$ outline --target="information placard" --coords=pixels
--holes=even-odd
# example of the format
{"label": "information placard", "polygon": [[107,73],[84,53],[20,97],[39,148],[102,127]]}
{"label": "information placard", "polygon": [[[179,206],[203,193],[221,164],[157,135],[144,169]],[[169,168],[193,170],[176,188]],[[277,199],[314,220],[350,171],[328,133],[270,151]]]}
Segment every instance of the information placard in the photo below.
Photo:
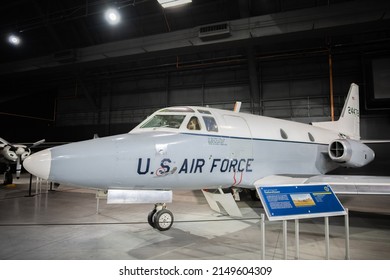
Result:
{"label": "information placard", "polygon": [[297,185],[293,186],[261,186],[257,188],[258,193],[265,209],[269,221],[307,218],[331,216],[345,215],[346,211],[329,185]]}

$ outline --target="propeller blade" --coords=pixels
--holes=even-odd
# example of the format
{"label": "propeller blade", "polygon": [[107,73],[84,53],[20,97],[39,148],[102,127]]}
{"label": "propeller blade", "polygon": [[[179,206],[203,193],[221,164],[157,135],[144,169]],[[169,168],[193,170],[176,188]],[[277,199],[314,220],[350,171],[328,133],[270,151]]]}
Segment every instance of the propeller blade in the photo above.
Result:
{"label": "propeller blade", "polygon": [[41,139],[43,140],[40,140],[32,144],[29,148],[33,148],[38,146],[45,142],[45,139]]}
{"label": "propeller blade", "polygon": [[2,144],[10,145],[10,143],[4,139],[0,137],[0,142],[4,143]]}
{"label": "propeller blade", "polygon": [[0,143],[1,141],[4,145],[12,147],[13,149],[17,149],[16,148],[15,146],[4,139],[0,137]]}

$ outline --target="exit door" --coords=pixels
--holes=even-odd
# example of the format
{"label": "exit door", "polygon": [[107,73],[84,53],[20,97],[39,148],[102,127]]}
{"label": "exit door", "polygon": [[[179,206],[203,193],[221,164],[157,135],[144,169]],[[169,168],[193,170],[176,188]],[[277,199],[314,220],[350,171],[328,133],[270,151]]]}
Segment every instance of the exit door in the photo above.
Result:
{"label": "exit door", "polygon": [[231,136],[229,140],[230,157],[238,159],[241,158],[252,158],[252,137],[250,129],[245,119],[238,116],[228,115],[224,115],[224,119],[226,123],[226,128],[228,132]]}

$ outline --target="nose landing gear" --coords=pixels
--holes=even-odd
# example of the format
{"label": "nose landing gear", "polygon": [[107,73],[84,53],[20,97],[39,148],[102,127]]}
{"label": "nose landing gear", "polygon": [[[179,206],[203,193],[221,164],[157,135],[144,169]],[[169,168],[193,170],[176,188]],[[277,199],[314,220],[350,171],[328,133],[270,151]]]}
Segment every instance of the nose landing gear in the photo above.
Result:
{"label": "nose landing gear", "polygon": [[173,224],[174,220],[172,212],[166,209],[166,207],[167,207],[165,203],[157,203],[156,205],[155,203],[155,207],[148,215],[148,221],[149,225],[161,231],[165,231],[171,228],[172,224]]}

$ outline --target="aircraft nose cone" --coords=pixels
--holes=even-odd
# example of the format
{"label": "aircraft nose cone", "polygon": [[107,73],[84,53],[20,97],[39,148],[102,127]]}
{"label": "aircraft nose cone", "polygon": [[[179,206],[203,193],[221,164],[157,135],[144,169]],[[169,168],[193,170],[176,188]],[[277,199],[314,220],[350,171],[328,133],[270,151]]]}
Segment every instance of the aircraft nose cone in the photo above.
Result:
{"label": "aircraft nose cone", "polygon": [[23,161],[23,165],[26,170],[30,173],[40,178],[48,180],[49,176],[51,167],[51,151],[48,149],[35,153],[28,157]]}

